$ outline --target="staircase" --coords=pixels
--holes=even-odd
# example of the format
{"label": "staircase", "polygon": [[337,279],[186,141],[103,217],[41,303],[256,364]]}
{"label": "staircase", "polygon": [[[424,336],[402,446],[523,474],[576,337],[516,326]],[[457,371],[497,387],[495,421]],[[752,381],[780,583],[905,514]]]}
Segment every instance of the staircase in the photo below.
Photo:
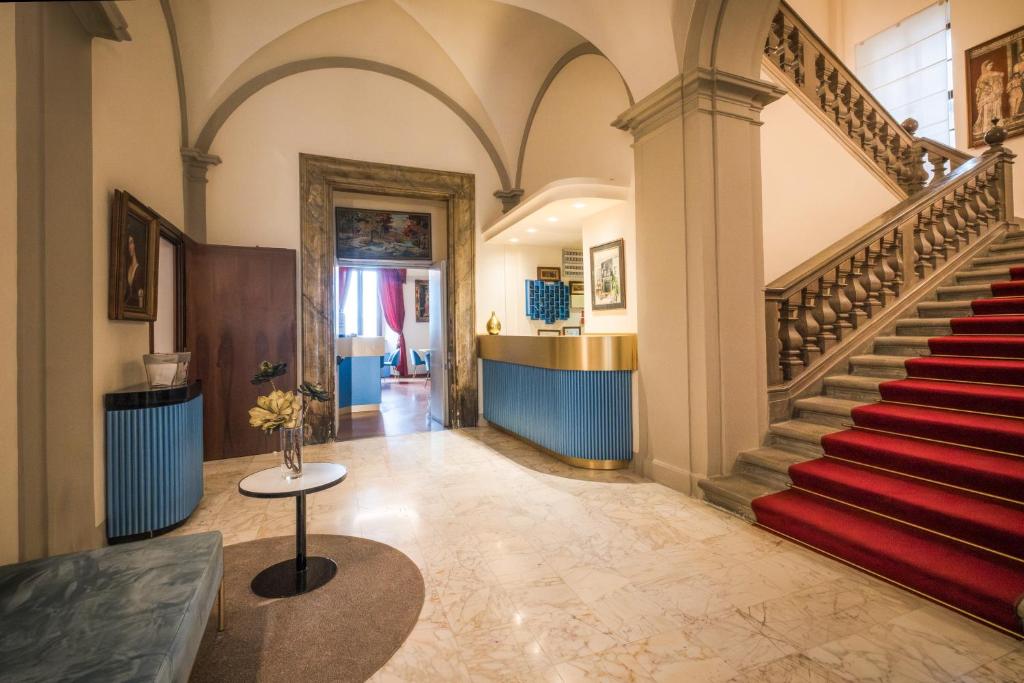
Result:
{"label": "staircase", "polygon": [[826,377],[821,395],[796,400],[793,418],[771,425],[767,445],[740,454],[732,474],[701,481],[706,500],[786,537],[903,586],[1004,631],[1023,636],[1024,598],[1024,232],[1017,231],[1000,238],[935,291],[934,299],[916,304],[916,316],[898,320],[892,333],[875,336],[872,354],[850,356],[847,373]]}

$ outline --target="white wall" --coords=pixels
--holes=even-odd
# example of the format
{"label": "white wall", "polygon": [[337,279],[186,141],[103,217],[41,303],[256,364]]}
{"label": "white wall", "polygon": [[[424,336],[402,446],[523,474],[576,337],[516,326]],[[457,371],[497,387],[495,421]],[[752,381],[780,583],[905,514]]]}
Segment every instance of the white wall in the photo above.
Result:
{"label": "white wall", "polygon": [[[428,273],[427,269],[407,269],[407,279],[403,289],[403,296],[405,307],[405,318],[403,329],[407,344],[407,348],[410,350],[408,359],[410,372],[413,368],[411,350],[430,348],[429,329],[429,322],[417,322],[415,312],[415,280],[428,281]],[[425,368],[419,368],[417,372],[423,372]]]}
{"label": "white wall", "polygon": [[[761,115],[762,205],[763,216],[765,281],[770,282],[896,204],[900,199],[855,157],[823,124],[792,96],[788,95],[765,107]],[[767,72],[762,72],[762,78],[773,81]]]}
{"label": "white wall", "polygon": [[[504,275],[505,290],[504,305],[505,313],[495,310],[502,324],[502,335],[536,336],[538,329],[561,329],[565,326],[576,326],[580,324],[578,311],[571,311],[569,320],[557,320],[552,324],[529,319],[525,312],[525,280],[537,280],[537,268],[543,266],[562,267],[561,246],[531,246],[509,245],[495,248],[502,250],[502,271]],[[477,322],[485,325],[491,311],[487,311],[484,319]]]}
{"label": "white wall", "polygon": [[[632,191],[629,201],[591,216],[583,221],[583,247],[585,294],[584,332],[589,334],[610,333],[635,333],[637,328],[637,272],[635,207]],[[624,257],[626,308],[594,311],[591,306],[592,280],[590,257],[591,247],[619,239],[624,239]],[[667,285],[665,295],[671,290],[671,285]]]}
{"label": "white wall", "polygon": [[553,81],[537,111],[526,148],[521,185],[528,195],[552,181],[569,177],[596,177],[622,184],[632,181],[633,164],[630,135],[613,127],[609,124],[629,106],[627,94],[618,73],[605,58],[587,54],[569,63]]}
{"label": "white wall", "polygon": [[[0,390],[5,396],[13,398],[17,393],[17,259],[17,177],[16,154],[16,85],[14,4],[0,5],[0,149],[6,150],[0,157],[0,241],[5,246],[0,252],[0,356],[6,360],[0,366]],[[0,419],[0,521],[0,565],[17,561],[19,557],[19,472],[17,401],[9,399]]]}
{"label": "white wall", "polygon": [[[208,173],[208,240],[212,243],[299,249],[299,153],[310,153],[334,157],[472,173],[476,180],[476,226],[490,223],[500,206],[489,196],[499,185],[492,162],[465,123],[436,99],[406,82],[375,73],[342,69],[306,72],[275,82],[246,101],[226,122],[210,150],[224,160]],[[495,302],[504,301],[502,270],[485,267],[496,254],[480,246],[477,273],[477,327],[482,330]]]}
{"label": "white wall", "polygon": [[93,183],[94,193],[93,248],[94,384],[95,406],[94,450],[95,518],[97,524],[104,520],[104,393],[146,380],[141,356],[149,351],[149,324],[140,322],[114,321],[107,320],[110,203],[114,188],[127,190],[183,230],[182,167],[180,155],[180,124],[178,95],[170,41],[158,0],[144,0],[118,4],[130,27],[132,41],[118,42],[94,39],[92,44],[93,114]]}

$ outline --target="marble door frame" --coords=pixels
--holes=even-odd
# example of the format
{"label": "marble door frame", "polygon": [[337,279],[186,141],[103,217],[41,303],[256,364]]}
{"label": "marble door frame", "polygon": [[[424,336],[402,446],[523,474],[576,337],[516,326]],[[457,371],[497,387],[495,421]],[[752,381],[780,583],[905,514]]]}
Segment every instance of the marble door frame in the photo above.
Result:
{"label": "marble door frame", "polygon": [[305,154],[300,154],[301,328],[302,377],[328,388],[330,403],[312,405],[306,420],[306,443],[323,443],[335,437],[334,410],[337,386],[334,336],[336,313],[334,279],[335,257],[331,199],[335,191],[443,201],[447,204],[447,267],[448,315],[446,323],[449,411],[449,426],[455,428],[476,426],[478,418],[478,389],[475,311],[475,175]]}

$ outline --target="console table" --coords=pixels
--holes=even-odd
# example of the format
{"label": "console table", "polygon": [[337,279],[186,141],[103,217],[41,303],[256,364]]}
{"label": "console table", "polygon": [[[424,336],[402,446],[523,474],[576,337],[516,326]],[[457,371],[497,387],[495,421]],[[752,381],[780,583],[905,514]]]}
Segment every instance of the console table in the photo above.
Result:
{"label": "console table", "polygon": [[198,381],[184,386],[150,389],[147,385],[131,387],[105,395],[106,423],[106,471],[107,535],[111,543],[159,534],[184,522],[199,504],[203,494],[203,412],[201,386]]}

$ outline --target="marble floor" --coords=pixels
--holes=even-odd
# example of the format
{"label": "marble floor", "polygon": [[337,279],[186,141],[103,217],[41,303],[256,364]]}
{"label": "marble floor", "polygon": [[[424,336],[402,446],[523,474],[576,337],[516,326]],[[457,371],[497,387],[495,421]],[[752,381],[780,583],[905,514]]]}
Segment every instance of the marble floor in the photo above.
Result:
{"label": "marble floor", "polygon": [[[350,467],[346,483],[308,498],[310,533],[340,533],[371,538],[399,548],[421,566],[427,589],[426,603],[412,635],[372,681],[543,681],[548,682],[609,681],[709,682],[720,681],[935,681],[1006,682],[1024,680],[1024,643],[771,535],[703,503],[626,472],[593,473],[570,468],[503,434],[483,428],[356,440],[306,448],[306,460],[337,461]],[[294,502],[243,498],[235,488],[241,475],[275,464],[274,454],[206,463],[206,496],[191,520],[175,533],[220,529],[228,545],[260,537],[294,534]]]}

